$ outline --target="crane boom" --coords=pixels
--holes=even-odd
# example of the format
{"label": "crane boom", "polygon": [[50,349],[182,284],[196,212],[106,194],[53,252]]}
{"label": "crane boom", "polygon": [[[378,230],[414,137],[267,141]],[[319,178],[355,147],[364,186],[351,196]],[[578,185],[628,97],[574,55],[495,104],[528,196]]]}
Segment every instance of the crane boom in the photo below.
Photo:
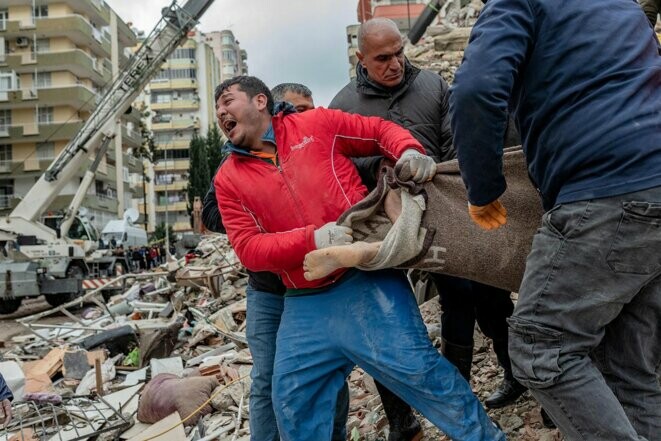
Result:
{"label": "crane boom", "polygon": [[[157,24],[111,85],[81,129],[67,145],[8,217],[35,222],[53,201],[63,188],[77,173],[87,159],[93,156],[103,136],[112,136],[114,121],[127,110],[150,79],[155,75],[169,55],[186,38],[189,31],[196,25],[199,18],[208,8],[214,0],[190,0],[181,8],[174,0],[169,7],[163,9],[161,18]],[[4,224],[0,220],[0,230],[10,230]]]}

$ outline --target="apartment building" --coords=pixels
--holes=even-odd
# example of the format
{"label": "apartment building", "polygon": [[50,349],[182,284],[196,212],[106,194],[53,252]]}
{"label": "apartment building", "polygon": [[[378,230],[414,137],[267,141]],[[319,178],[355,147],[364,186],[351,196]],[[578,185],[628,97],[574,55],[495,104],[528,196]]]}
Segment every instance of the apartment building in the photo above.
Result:
{"label": "apartment building", "polygon": [[241,49],[239,41],[235,37],[232,31],[228,30],[216,31],[204,34],[204,40],[212,49],[220,63],[221,69],[221,81],[240,75],[248,75],[247,52],[243,49]]}
{"label": "apartment building", "polygon": [[[77,132],[95,107],[100,95],[130,55],[130,48],[136,44],[135,34],[102,0],[4,0],[0,4],[0,214],[7,214],[28,191],[53,160]],[[136,178],[142,171],[141,163],[129,153],[142,143],[138,133],[139,115],[133,112],[117,121],[116,135],[100,165],[96,178],[83,203],[99,229],[108,221],[122,215],[132,199],[142,191]],[[78,178],[69,182],[50,208],[54,211],[67,207],[80,182]],[[80,178],[87,167],[81,167]]]}
{"label": "apartment building", "polygon": [[[198,31],[192,31],[186,41],[170,55],[159,73],[149,84],[144,96],[150,115],[148,126],[153,132],[158,158],[153,166],[153,180],[148,186],[147,210],[149,214],[149,230],[153,231],[157,224],[164,223],[172,226],[175,232],[180,233],[192,230],[187,209],[187,192],[189,165],[189,144],[195,133],[205,137],[211,125],[215,123],[215,105],[213,97],[215,87],[221,80],[220,64],[211,46],[207,44],[205,35]],[[140,212],[144,213],[144,207],[141,203],[139,207]]]}

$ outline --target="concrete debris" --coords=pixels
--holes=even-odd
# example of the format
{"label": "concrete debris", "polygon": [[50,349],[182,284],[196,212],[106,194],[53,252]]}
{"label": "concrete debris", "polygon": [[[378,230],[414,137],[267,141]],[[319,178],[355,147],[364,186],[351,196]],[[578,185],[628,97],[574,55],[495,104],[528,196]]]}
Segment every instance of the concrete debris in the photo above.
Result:
{"label": "concrete debris", "polygon": [[[39,435],[73,418],[68,402],[82,409],[99,409],[101,417],[82,424],[84,436],[74,439],[145,439],[171,428],[157,440],[249,440],[249,396],[252,359],[246,340],[246,275],[224,235],[212,235],[204,238],[189,257],[168,264],[173,269],[127,274],[123,282],[125,289],[105,302],[99,292],[86,294],[82,301],[31,315],[17,320],[29,333],[15,336],[0,351],[5,362],[0,363],[0,370],[20,391],[14,408],[25,415],[0,432],[0,440]],[[348,378],[351,402],[346,432],[352,440],[383,440],[388,438],[388,423],[374,381],[360,369],[355,369]],[[511,440],[561,440],[557,431],[543,428],[538,405],[527,395],[514,406],[489,412],[503,427]],[[472,386],[479,398],[484,400],[503,378],[488,340],[475,331],[476,350]],[[436,48],[443,47],[444,61],[460,59],[457,49],[467,37],[467,30],[449,26],[432,28],[424,45],[408,49],[418,57],[435,61]],[[420,306],[430,338],[440,348],[440,309],[436,298]],[[427,440],[447,440],[445,436],[420,416]],[[60,412],[42,423],[28,418],[30,412],[42,412],[42,406],[51,406],[49,412]],[[98,379],[94,367],[97,359],[101,366]],[[21,401],[20,394],[27,394],[31,401]]]}

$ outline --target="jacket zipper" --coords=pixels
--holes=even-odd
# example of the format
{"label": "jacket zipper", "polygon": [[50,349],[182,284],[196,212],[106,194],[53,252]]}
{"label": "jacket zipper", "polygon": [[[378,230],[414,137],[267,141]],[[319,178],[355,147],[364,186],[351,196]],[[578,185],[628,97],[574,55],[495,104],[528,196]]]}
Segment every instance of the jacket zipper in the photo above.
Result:
{"label": "jacket zipper", "polygon": [[279,161],[276,167],[290,194],[296,206],[296,210],[299,215],[299,219],[305,226],[306,222],[302,212],[299,208],[302,206],[300,202],[296,196],[291,186],[285,176],[282,168]]}

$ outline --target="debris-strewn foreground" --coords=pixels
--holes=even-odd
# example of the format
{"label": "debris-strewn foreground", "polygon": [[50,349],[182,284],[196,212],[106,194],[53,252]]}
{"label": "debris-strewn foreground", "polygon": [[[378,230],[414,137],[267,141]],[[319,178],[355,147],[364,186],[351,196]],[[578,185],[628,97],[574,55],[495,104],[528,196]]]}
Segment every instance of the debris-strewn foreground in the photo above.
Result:
{"label": "debris-strewn foreground", "polygon": [[[105,302],[100,292],[90,291],[82,300],[50,310],[30,309],[31,315],[17,319],[14,328],[2,327],[4,344],[0,370],[15,393],[14,418],[9,427],[0,433],[0,440],[99,440],[122,439],[133,441],[160,440],[249,440],[249,400],[251,357],[245,338],[246,311],[245,290],[247,279],[224,235],[205,237],[194,253],[178,262],[171,262],[149,272],[127,275],[114,286],[114,295]],[[348,423],[349,440],[385,440],[388,433],[387,422],[373,381],[357,368],[350,376],[351,402]],[[557,432],[542,428],[538,407],[532,399],[524,397],[516,405],[492,413],[513,440],[561,440]],[[476,331],[476,352],[473,370],[473,388],[482,400],[496,387],[502,376],[487,341]],[[421,306],[432,340],[440,347],[439,305],[436,298]],[[448,439],[426,422],[425,440]],[[19,325],[24,331],[16,335]]]}

